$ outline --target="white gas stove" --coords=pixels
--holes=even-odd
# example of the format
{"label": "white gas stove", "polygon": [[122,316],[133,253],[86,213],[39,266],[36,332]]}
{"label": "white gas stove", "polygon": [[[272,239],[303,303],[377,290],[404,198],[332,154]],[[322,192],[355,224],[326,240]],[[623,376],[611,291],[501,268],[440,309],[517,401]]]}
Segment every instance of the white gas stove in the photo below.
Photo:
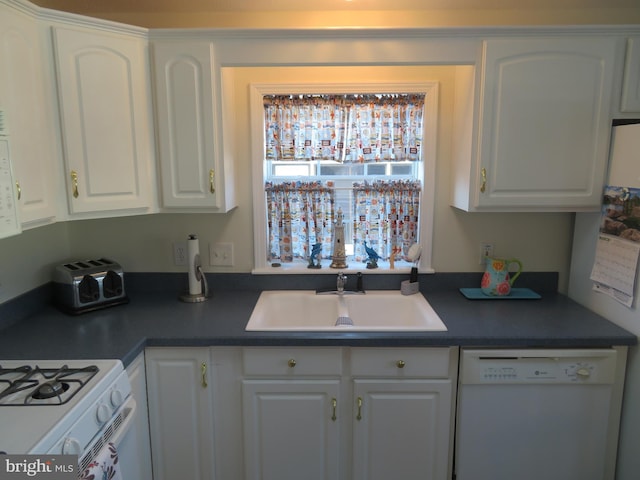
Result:
{"label": "white gas stove", "polygon": [[131,396],[131,385],[121,362],[116,360],[25,361],[20,360],[0,360],[0,453],[17,454],[78,454],[80,466],[91,461],[92,457],[108,442],[113,442],[120,431],[124,432],[133,417],[136,402]]}

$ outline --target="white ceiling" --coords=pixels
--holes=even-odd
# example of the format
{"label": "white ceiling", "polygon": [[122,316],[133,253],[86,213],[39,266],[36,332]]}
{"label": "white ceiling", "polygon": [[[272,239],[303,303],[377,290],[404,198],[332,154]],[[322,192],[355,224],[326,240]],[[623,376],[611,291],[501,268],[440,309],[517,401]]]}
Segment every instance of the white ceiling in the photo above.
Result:
{"label": "white ceiling", "polygon": [[551,10],[598,8],[606,9],[619,8],[632,8],[637,9],[640,5],[640,0],[35,0],[34,3],[46,7],[69,11],[134,12],[208,12],[293,11],[297,12],[306,11],[367,10],[377,11],[384,10],[461,10],[516,9]]}

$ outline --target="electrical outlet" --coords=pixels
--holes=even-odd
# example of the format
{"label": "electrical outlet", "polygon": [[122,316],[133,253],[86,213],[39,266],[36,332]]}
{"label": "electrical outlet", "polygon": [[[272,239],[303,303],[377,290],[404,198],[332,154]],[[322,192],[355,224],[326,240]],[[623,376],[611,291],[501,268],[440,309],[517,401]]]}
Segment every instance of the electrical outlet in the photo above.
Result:
{"label": "electrical outlet", "polygon": [[186,242],[173,242],[173,250],[174,266],[187,266],[187,255]]}
{"label": "electrical outlet", "polygon": [[233,243],[229,242],[222,242],[220,243],[213,243],[209,245],[210,261],[210,266],[234,266],[233,249]]}
{"label": "electrical outlet", "polygon": [[485,257],[489,256],[493,256],[493,248],[494,248],[493,244],[484,242],[486,243],[480,243],[480,249],[479,264],[483,265],[485,262]]}

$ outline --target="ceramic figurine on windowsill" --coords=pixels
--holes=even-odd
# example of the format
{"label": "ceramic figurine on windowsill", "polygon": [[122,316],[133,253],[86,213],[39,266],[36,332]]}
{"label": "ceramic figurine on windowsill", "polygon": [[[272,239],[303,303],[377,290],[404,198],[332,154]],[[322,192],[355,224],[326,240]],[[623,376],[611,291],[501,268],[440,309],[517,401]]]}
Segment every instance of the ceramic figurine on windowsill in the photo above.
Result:
{"label": "ceramic figurine on windowsill", "polygon": [[369,269],[374,269],[378,268],[377,262],[380,257],[376,251],[368,246],[366,241],[364,241],[364,244],[365,250],[368,256],[366,268]]}
{"label": "ceramic figurine on windowsill", "polygon": [[322,247],[322,243],[317,243],[312,246],[312,249],[309,258],[309,262],[307,268],[312,269],[321,269],[321,264],[320,260],[318,257],[320,253]]}

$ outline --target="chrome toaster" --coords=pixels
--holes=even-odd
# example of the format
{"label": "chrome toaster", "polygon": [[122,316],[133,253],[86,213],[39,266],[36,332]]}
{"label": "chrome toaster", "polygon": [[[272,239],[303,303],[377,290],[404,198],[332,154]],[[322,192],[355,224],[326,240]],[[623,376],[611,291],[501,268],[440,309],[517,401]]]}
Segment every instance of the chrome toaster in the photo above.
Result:
{"label": "chrome toaster", "polygon": [[86,260],[67,263],[56,266],[54,273],[54,301],[59,308],[67,313],[78,314],[106,307],[129,302],[125,290],[123,270],[119,264],[106,258],[101,258],[94,260]]}

